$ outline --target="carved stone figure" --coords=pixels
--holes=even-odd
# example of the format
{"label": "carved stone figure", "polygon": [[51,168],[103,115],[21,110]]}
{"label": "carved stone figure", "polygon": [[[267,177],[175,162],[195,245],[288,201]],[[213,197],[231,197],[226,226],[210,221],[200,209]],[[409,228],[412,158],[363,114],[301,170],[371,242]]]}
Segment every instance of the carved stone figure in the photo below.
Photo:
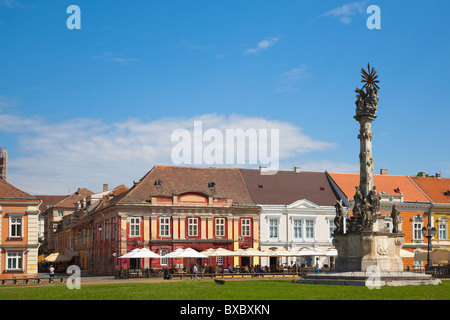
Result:
{"label": "carved stone figure", "polygon": [[367,231],[371,231],[372,229],[373,224],[372,211],[372,207],[370,203],[365,199],[364,198],[363,203],[361,209],[361,221],[363,229],[363,230]]}
{"label": "carved stone figure", "polygon": [[393,226],[392,232],[394,233],[398,233],[399,232],[400,218],[400,211],[398,211],[397,206],[395,203],[392,208],[391,215]]}
{"label": "carved stone figure", "polygon": [[377,88],[371,86],[367,86],[366,91],[357,87],[355,91],[357,94],[356,96],[357,100],[355,101],[356,109],[356,114],[364,114],[366,113],[374,115],[376,113],[379,100]]}
{"label": "carved stone figure", "polygon": [[358,186],[355,186],[356,192],[354,196],[354,201],[355,201],[353,210],[353,214],[357,219],[360,215],[360,211],[363,200],[363,196]]}
{"label": "carved stone figure", "polygon": [[377,90],[376,88],[370,86],[365,90],[367,90],[367,94],[365,98],[365,104],[367,109],[370,113],[374,114],[376,113],[379,99],[378,97]]}
{"label": "carved stone figure", "polygon": [[372,213],[372,217],[374,217],[378,215],[381,207],[381,197],[377,191],[376,188],[376,186],[373,186],[372,190],[370,190],[368,198],[368,200],[371,205],[372,209],[371,208]]}
{"label": "carved stone figure", "polygon": [[344,212],[343,206],[342,204],[342,200],[337,200],[334,206],[336,209],[336,215],[334,220],[335,228],[334,232],[337,233],[341,233],[343,232]]}
{"label": "carved stone figure", "polygon": [[360,111],[361,111],[364,109],[365,103],[366,94],[363,89],[358,89],[360,88],[356,87],[355,93],[357,93],[356,98],[357,96],[357,99],[355,103],[356,105],[356,109]]}

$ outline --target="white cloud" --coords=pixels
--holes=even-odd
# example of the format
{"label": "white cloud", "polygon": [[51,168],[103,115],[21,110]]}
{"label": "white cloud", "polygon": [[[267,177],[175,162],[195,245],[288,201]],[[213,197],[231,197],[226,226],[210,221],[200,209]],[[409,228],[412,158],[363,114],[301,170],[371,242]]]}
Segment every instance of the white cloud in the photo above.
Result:
{"label": "white cloud", "polygon": [[5,7],[12,8],[16,7],[21,8],[32,8],[32,6],[24,4],[18,1],[14,0],[0,0],[0,7],[4,6]]}
{"label": "white cloud", "polygon": [[10,98],[4,95],[0,95],[0,111],[7,108],[14,107],[18,104],[18,100],[13,98]]}
{"label": "white cloud", "polygon": [[245,51],[244,52],[245,55],[251,55],[256,54],[267,49],[272,46],[279,41],[279,38],[267,37],[269,38],[267,38],[263,40],[258,43],[256,48],[252,48],[248,49]]}
{"label": "white cloud", "polygon": [[101,54],[103,55],[97,56],[92,56],[92,58],[99,59],[107,61],[111,61],[120,63],[125,64],[130,62],[134,62],[139,61],[139,60],[135,58],[123,57],[122,54],[115,53],[109,52],[105,52]]}
{"label": "white cloud", "polygon": [[[337,148],[335,143],[317,140],[303,132],[301,128],[288,122],[238,115],[203,114],[197,117],[187,118],[167,118],[146,122],[139,119],[132,119],[111,123],[96,119],[74,119],[58,123],[51,123],[41,118],[30,118],[11,115],[0,115],[0,123],[6,123],[0,127],[0,132],[14,133],[17,137],[18,145],[15,149],[15,154],[10,152],[9,169],[9,181],[25,191],[35,194],[65,194],[79,187],[86,187],[94,191],[100,191],[103,183],[115,186],[120,184],[131,185],[131,181],[139,179],[156,164],[172,165],[171,152],[177,142],[171,142],[171,136],[174,130],[183,128],[192,133],[194,121],[203,121],[203,132],[210,128],[217,129],[225,134],[226,129],[279,129],[280,135],[279,156],[281,164],[299,156],[317,151],[324,151]],[[205,142],[204,147],[209,143]]]}
{"label": "white cloud", "polygon": [[329,11],[322,15],[324,17],[328,16],[332,16],[336,18],[341,22],[345,24],[347,24],[351,23],[351,17],[357,14],[360,14],[364,12],[367,4],[367,1],[363,1],[359,2],[356,2],[344,5],[333,9]]}
{"label": "white cloud", "polygon": [[293,68],[281,74],[278,80],[278,87],[275,92],[280,93],[290,91],[295,91],[297,90],[296,85],[299,80],[304,79],[310,75],[307,72],[307,68],[306,64],[304,64],[297,67]]}

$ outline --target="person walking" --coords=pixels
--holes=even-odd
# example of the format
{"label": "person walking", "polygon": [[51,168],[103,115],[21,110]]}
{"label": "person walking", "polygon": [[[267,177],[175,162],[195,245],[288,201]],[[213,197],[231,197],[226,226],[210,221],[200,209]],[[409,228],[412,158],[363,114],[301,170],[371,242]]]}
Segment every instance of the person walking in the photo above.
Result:
{"label": "person walking", "polygon": [[316,258],[315,268],[316,272],[316,273],[320,273],[321,266],[321,262],[320,262],[319,258]]}
{"label": "person walking", "polygon": [[53,265],[50,265],[49,270],[49,277],[52,278],[54,277],[54,273],[55,269],[54,269]]}
{"label": "person walking", "polygon": [[193,269],[193,273],[194,275],[193,280],[195,280],[199,281],[198,275],[197,277],[198,271],[197,264],[194,264]]}

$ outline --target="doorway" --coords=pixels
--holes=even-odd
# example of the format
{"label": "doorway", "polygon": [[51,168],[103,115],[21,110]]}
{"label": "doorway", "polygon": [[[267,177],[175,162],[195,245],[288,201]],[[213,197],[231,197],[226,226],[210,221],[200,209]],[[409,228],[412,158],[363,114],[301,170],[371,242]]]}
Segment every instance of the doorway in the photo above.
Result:
{"label": "doorway", "polygon": [[246,266],[250,267],[250,257],[241,257],[241,267],[245,267]]}

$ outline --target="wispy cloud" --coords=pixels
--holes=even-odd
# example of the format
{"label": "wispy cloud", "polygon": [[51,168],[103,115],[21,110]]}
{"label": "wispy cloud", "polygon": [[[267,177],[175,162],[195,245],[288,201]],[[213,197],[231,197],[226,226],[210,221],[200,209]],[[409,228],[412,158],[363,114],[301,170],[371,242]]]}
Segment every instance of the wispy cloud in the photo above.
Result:
{"label": "wispy cloud", "polygon": [[253,55],[265,50],[272,46],[279,41],[279,38],[277,37],[269,37],[263,40],[258,43],[256,48],[250,48],[244,51],[244,54],[247,55]]}
{"label": "wispy cloud", "polygon": [[51,123],[42,118],[0,114],[0,132],[12,133],[19,138],[16,154],[10,153],[9,176],[11,183],[28,192],[36,194],[66,194],[68,190],[83,186],[95,191],[100,190],[102,183],[131,185],[131,181],[139,179],[156,164],[173,165],[171,157],[172,148],[178,143],[170,141],[173,130],[183,128],[193,133],[193,121],[202,121],[204,131],[210,128],[218,129],[225,134],[226,129],[279,129],[279,148],[280,164],[302,155],[337,148],[335,143],[318,140],[308,135],[299,127],[288,122],[241,115],[204,114],[194,118],[167,118],[146,122],[139,119],[130,119],[112,123],[106,123],[100,119],[83,118]]}
{"label": "wispy cloud", "polygon": [[121,54],[109,52],[104,52],[102,55],[98,56],[92,56],[92,58],[99,59],[103,60],[108,61],[116,62],[124,64],[128,63],[133,62],[139,61],[139,59],[127,57],[123,57],[123,55]]}
{"label": "wispy cloud", "polygon": [[32,6],[25,4],[22,3],[18,1],[14,0],[0,0],[0,7],[4,7],[13,8],[17,7],[18,8],[32,8]]}
{"label": "wispy cloud", "polygon": [[297,67],[291,69],[281,74],[278,80],[278,85],[275,93],[280,93],[290,91],[295,91],[299,89],[296,86],[299,80],[304,79],[310,75],[307,72],[307,66],[308,65],[304,64]]}
{"label": "wispy cloud", "polygon": [[364,13],[367,5],[367,1],[362,1],[360,2],[356,2],[344,5],[333,9],[329,11],[322,15],[321,16],[321,17],[325,17],[330,16],[337,18],[341,23],[347,24],[351,23],[353,15]]}
{"label": "wispy cloud", "polygon": [[17,99],[11,98],[8,97],[4,95],[0,95],[0,111],[7,108],[14,107],[19,103]]}

